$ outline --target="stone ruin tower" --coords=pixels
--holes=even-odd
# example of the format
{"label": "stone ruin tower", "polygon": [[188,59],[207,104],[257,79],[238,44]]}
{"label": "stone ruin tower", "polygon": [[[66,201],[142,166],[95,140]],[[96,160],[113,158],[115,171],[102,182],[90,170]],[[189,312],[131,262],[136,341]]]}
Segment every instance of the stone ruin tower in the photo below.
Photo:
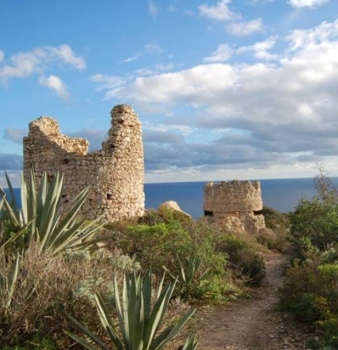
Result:
{"label": "stone ruin tower", "polygon": [[[221,182],[217,183],[211,182],[207,183],[204,187],[204,202],[203,204],[204,216],[210,218],[210,220],[229,227],[229,223],[235,230],[245,230],[252,233],[258,233],[260,230],[265,229],[265,222],[264,217],[262,214],[263,204],[260,183],[259,181],[240,181],[237,180],[229,182]],[[242,228],[238,226],[242,224]]]}
{"label": "stone ruin tower", "polygon": [[41,117],[29,123],[29,132],[28,137],[24,137],[23,143],[24,163],[24,174],[27,179],[30,169],[34,168],[37,184],[46,170],[50,182],[56,170],[64,173],[64,181],[63,202],[67,203],[85,187],[90,186],[90,194],[81,211],[82,216],[91,220],[103,214],[103,221],[115,221],[137,216],[142,216],[144,212],[144,161],[141,123],[131,106],[125,105],[116,105],[111,112],[111,127],[108,133],[107,141],[102,143],[102,149],[94,152],[88,152],[89,141],[81,138],[69,138],[61,133],[58,124],[54,119],[47,117]]}

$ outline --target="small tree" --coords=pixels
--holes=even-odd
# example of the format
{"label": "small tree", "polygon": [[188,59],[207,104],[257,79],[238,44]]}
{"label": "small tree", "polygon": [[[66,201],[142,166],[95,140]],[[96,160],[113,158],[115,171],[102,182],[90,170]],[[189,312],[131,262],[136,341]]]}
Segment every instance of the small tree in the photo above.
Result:
{"label": "small tree", "polygon": [[294,237],[300,251],[303,252],[312,248],[311,247],[321,250],[325,250],[338,241],[338,193],[336,188],[332,187],[331,181],[327,176],[323,169],[319,167],[320,174],[314,178],[315,187],[318,194],[309,199],[301,199],[294,212],[290,217],[291,225],[291,235]]}

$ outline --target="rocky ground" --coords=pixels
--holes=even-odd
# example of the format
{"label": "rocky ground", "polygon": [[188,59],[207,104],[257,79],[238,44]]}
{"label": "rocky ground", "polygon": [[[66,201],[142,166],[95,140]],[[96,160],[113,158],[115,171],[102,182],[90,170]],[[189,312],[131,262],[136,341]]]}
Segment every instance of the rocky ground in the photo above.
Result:
{"label": "rocky ground", "polygon": [[282,350],[309,349],[306,345],[309,336],[305,330],[295,326],[290,319],[276,310],[278,299],[276,292],[283,282],[283,273],[285,266],[289,261],[289,257],[278,253],[264,253],[264,258],[266,262],[267,275],[265,284],[253,292],[252,298],[238,301],[222,306],[217,305],[200,310],[201,326],[199,349],[247,350]]}

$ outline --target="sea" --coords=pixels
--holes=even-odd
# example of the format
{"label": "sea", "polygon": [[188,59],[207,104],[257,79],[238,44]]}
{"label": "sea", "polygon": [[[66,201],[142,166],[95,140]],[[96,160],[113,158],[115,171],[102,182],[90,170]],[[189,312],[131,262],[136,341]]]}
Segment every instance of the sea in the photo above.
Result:
{"label": "sea", "polygon": [[[157,209],[161,203],[170,200],[176,201],[182,210],[190,214],[193,218],[197,219],[203,215],[203,189],[206,182],[173,182],[169,183],[147,183],[144,185],[145,199],[145,205],[146,209]],[[263,203],[267,206],[274,208],[281,212],[292,212],[302,198],[311,198],[316,192],[313,178],[298,178],[296,179],[273,179],[259,180],[261,184]],[[19,206],[20,204],[20,188],[14,189]],[[334,177],[330,179],[334,187],[338,187],[338,177]]]}

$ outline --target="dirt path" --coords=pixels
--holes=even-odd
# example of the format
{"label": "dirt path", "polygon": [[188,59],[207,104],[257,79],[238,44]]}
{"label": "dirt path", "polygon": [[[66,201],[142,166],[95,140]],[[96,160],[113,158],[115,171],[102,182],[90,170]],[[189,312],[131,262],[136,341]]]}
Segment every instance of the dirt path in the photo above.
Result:
{"label": "dirt path", "polygon": [[286,322],[276,310],[277,300],[276,290],[283,284],[283,277],[282,275],[284,267],[288,261],[288,257],[277,253],[268,253],[263,256],[266,262],[266,269],[267,273],[265,285],[257,290],[252,299],[239,301],[223,306],[215,306],[203,315],[201,335],[199,345],[199,349],[252,350],[281,350],[308,349],[305,345],[304,335],[301,331],[294,328],[290,322]]}

